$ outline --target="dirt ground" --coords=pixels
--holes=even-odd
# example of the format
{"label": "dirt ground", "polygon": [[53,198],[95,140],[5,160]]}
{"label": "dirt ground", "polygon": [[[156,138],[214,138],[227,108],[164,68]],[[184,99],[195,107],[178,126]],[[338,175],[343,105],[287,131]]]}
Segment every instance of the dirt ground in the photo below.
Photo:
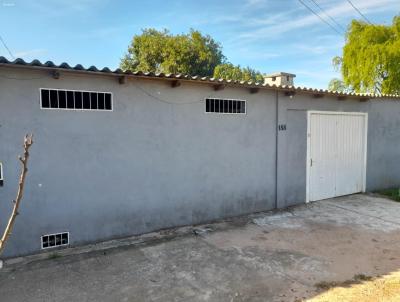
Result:
{"label": "dirt ground", "polygon": [[[76,254],[66,251],[22,259],[22,262],[10,261],[0,273],[0,301],[195,301],[310,301],[314,302],[331,301],[400,301],[400,204],[387,199],[366,195],[353,195],[294,207],[284,211],[261,213],[195,228],[195,233],[191,227],[162,232],[156,235],[157,240],[144,241],[137,238],[133,242],[137,244],[125,244],[130,240],[121,240],[122,246]],[[82,252],[92,248],[81,248]]]}

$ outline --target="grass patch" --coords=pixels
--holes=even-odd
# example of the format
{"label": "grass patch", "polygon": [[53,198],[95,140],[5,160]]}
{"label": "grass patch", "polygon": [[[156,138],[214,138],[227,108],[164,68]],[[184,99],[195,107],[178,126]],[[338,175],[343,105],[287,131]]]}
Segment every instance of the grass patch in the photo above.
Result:
{"label": "grass patch", "polygon": [[55,259],[63,257],[59,254],[55,252],[52,253],[48,255],[48,259]]}
{"label": "grass patch", "polygon": [[314,286],[318,289],[322,290],[326,290],[337,286],[340,283],[333,281],[329,282],[325,281],[323,281],[316,283]]}
{"label": "grass patch", "polygon": [[373,277],[362,274],[358,274],[353,277],[355,281],[370,281],[374,278]]}
{"label": "grass patch", "polygon": [[363,281],[369,281],[373,280],[373,277],[362,274],[356,274],[358,275],[354,275],[353,279],[340,282],[330,281],[331,282],[323,281],[315,284],[315,287],[320,290],[327,290],[336,287],[347,287],[352,285],[356,283],[359,283]]}
{"label": "grass patch", "polygon": [[400,202],[400,189],[398,188],[391,188],[393,189],[389,189],[381,190],[377,191],[376,193],[389,197],[389,198],[398,202]]}

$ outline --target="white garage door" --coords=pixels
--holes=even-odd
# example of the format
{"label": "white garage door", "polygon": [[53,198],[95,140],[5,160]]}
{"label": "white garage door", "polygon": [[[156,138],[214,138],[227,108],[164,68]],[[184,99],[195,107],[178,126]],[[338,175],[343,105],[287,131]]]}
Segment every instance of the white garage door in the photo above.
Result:
{"label": "white garage door", "polygon": [[324,112],[310,111],[308,114],[308,189],[307,196],[309,201],[313,201],[365,191],[366,157],[367,121],[367,113]]}

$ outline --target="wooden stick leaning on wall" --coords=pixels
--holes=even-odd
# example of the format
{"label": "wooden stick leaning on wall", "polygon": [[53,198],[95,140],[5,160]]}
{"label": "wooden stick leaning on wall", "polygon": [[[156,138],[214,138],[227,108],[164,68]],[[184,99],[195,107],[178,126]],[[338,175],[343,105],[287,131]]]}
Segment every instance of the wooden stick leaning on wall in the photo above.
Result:
{"label": "wooden stick leaning on wall", "polygon": [[25,135],[23,147],[24,151],[23,157],[20,156],[19,159],[22,165],[21,170],[16,198],[13,202],[13,209],[7,225],[4,231],[3,235],[0,240],[0,256],[3,251],[7,240],[11,234],[16,217],[19,214],[18,211],[21,200],[22,200],[24,188],[26,175],[28,171],[27,166],[29,158],[29,149],[33,143],[33,135],[31,134],[29,135]]}

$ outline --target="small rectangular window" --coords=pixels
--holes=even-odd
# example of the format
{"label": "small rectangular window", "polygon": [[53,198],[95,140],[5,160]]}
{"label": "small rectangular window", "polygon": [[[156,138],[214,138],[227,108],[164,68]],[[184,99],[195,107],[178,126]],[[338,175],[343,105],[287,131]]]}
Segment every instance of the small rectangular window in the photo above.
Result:
{"label": "small rectangular window", "polygon": [[104,110],[105,108],[105,98],[104,93],[99,93],[98,96],[98,109],[100,110]]}
{"label": "small rectangular window", "polygon": [[91,102],[90,108],[93,109],[98,109],[97,102],[97,98],[98,94],[96,93],[92,93],[94,92],[90,93],[90,104]]}
{"label": "small rectangular window", "polygon": [[57,90],[51,90],[50,93],[50,108],[58,108],[58,94]]}
{"label": "small rectangular window", "polygon": [[210,106],[211,100],[210,99],[206,99],[206,112],[210,112]]}
{"label": "small rectangular window", "polygon": [[50,90],[41,90],[41,107],[44,108],[50,108],[49,91]]}
{"label": "small rectangular window", "polygon": [[224,103],[223,108],[223,112],[225,113],[229,113],[229,100],[224,100],[223,105]]}
{"label": "small rectangular window", "polygon": [[42,249],[52,248],[53,247],[64,246],[69,244],[69,233],[67,232],[63,232],[65,233],[61,233],[44,235],[41,238],[41,243]]}
{"label": "small rectangular window", "polygon": [[54,89],[44,89],[40,89],[41,109],[59,109],[82,110],[104,110],[111,111],[113,106],[112,98],[112,94],[103,92],[79,91],[70,90]]}
{"label": "small rectangular window", "polygon": [[219,99],[214,99],[208,98],[206,100],[206,113],[212,113],[233,114],[246,114],[246,101],[244,100]]}
{"label": "small rectangular window", "polygon": [[59,92],[58,90],[59,106],[58,108],[65,109],[67,107],[66,96],[66,91],[64,91],[60,90]]}
{"label": "small rectangular window", "polygon": [[83,109],[90,109],[90,94],[87,92],[83,92]]}
{"label": "small rectangular window", "polygon": [[76,91],[74,92],[75,100],[75,109],[82,109],[82,92],[78,91]]}
{"label": "small rectangular window", "polygon": [[105,95],[105,109],[108,110],[112,110],[112,105],[111,94],[107,93]]}
{"label": "small rectangular window", "polygon": [[220,100],[216,99],[215,101],[214,99],[214,110],[216,111],[213,111],[219,113],[220,111]]}
{"label": "small rectangular window", "polygon": [[70,109],[74,109],[75,107],[74,96],[74,92],[72,91],[67,91],[67,108]]}

